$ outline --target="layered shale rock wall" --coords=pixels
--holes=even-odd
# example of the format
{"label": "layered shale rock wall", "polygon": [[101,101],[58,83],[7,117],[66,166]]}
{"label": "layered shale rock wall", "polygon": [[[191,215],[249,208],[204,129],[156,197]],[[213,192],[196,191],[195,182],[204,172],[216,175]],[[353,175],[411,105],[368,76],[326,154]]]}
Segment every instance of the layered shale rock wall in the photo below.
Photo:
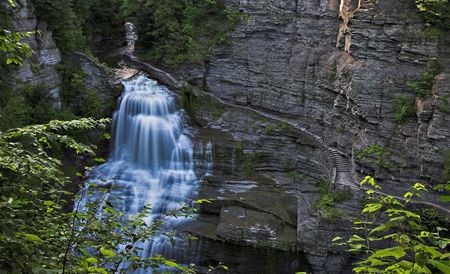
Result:
{"label": "layered shale rock wall", "polygon": [[[358,1],[347,1],[351,13],[341,41],[337,41],[344,19],[340,18],[340,0],[243,0],[228,2],[248,15],[248,20],[232,34],[230,45],[217,50],[208,65],[204,77],[205,89],[225,100],[293,118],[316,134],[323,137],[326,143],[344,151],[348,159],[353,161],[355,180],[366,174],[372,174],[401,188],[406,183],[418,180],[424,182],[437,182],[441,180],[444,154],[450,147],[450,114],[441,105],[449,105],[449,77],[448,70],[440,74],[435,81],[432,96],[420,99],[406,83],[418,80],[431,57],[439,57],[445,64],[448,51],[441,48],[438,37],[431,37],[425,34],[423,21],[415,6],[414,1],[406,0],[393,1],[387,0],[370,1],[363,0],[358,10]],[[384,147],[389,153],[390,168],[385,168],[357,159],[357,151],[374,144]],[[400,95],[416,107],[416,113],[400,124],[395,118],[396,100]],[[347,38],[349,45],[343,45]]]}

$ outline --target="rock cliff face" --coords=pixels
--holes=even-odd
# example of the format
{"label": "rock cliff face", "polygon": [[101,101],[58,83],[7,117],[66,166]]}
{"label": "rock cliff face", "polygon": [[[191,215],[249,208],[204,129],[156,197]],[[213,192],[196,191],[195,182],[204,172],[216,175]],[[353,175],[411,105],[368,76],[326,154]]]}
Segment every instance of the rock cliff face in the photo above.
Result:
{"label": "rock cliff face", "polygon": [[[441,181],[444,153],[450,149],[450,134],[448,50],[438,38],[424,35],[424,24],[414,5],[414,0],[397,0],[362,1],[362,7],[350,17],[341,42],[337,41],[342,21],[339,17],[340,0],[228,0],[229,4],[248,14],[248,20],[232,34],[230,44],[217,50],[206,67],[201,81],[198,73],[187,73],[184,77],[226,102],[279,116],[297,122],[344,156],[351,163],[352,183],[356,183],[365,175],[374,175],[385,187],[385,191],[400,194],[416,180],[430,185]],[[263,212],[282,220],[283,225],[297,230],[297,247],[304,252],[314,273],[339,273],[348,266],[348,261],[329,243],[334,236],[347,234],[351,225],[351,216],[360,210],[360,192],[352,191],[352,199],[336,205],[345,211],[344,217],[335,223],[326,220],[314,206],[320,195],[314,180],[333,180],[330,157],[298,132],[292,134],[282,126],[270,126],[270,122],[237,109],[223,109],[208,102],[199,102],[204,106],[197,109],[197,123],[228,132],[237,140],[242,141],[248,154],[264,152],[267,157],[254,163],[253,169],[260,175],[268,176],[275,180],[277,186],[297,199],[297,224],[284,220],[276,212],[262,210],[280,202],[277,198],[267,199],[256,207],[246,201],[246,191],[229,195],[230,180],[207,180],[202,186],[201,194],[219,201],[203,211],[203,218],[214,226],[202,234],[222,239],[259,245],[247,224],[254,222],[264,223],[257,218]],[[419,80],[429,59],[437,56],[446,69],[436,77],[431,95],[420,99],[407,83]],[[383,148],[388,164],[384,166],[360,158],[358,152],[374,144]],[[398,107],[398,97],[404,97],[416,112],[401,123],[394,117]],[[308,176],[292,180],[286,179],[289,169]],[[263,182],[255,178],[255,182],[240,183],[263,187]],[[356,9],[357,1],[349,1],[350,10]],[[273,220],[266,223],[268,228],[278,227]],[[212,191],[213,187],[224,190],[227,195]],[[276,229],[271,229],[276,237],[281,238]]]}
{"label": "rock cliff face", "polygon": [[[438,76],[434,84],[433,95],[426,99],[418,99],[407,83],[418,79],[430,57],[448,58],[436,39],[423,34],[424,24],[414,5],[414,1],[407,0],[391,1],[387,0],[364,1],[360,10],[351,17],[349,23],[351,38],[350,53],[345,52],[342,46],[335,48],[339,30],[339,1],[335,0],[257,0],[228,1],[250,17],[248,21],[232,34],[231,45],[218,50],[208,65],[204,81],[208,90],[225,100],[267,111],[275,112],[298,120],[303,125],[346,154],[347,158],[353,160],[353,169],[356,181],[361,174],[373,174],[378,178],[400,186],[407,182],[418,180],[425,182],[435,182],[441,180],[443,153],[450,148],[450,114],[440,104],[449,105],[449,78],[447,70]],[[382,146],[391,153],[390,161],[393,166],[389,170],[356,159],[356,152],[374,143]],[[417,113],[402,124],[395,119],[396,97],[405,96],[410,103],[417,105]],[[350,6],[354,8],[357,1],[350,1]]]}
{"label": "rock cliff face", "polygon": [[59,97],[59,91],[62,80],[56,69],[56,65],[61,61],[61,54],[59,50],[56,46],[53,40],[51,31],[47,30],[47,25],[43,22],[37,20],[31,0],[16,0],[17,7],[14,13],[13,22],[14,31],[27,32],[36,32],[31,37],[25,40],[32,48],[35,52],[32,57],[26,59],[23,66],[19,68],[15,74],[19,85],[28,84],[42,84],[48,87],[51,94],[57,98]]}
{"label": "rock cliff face", "polygon": [[[26,32],[36,32],[24,41],[33,49],[34,53],[31,57],[24,60],[24,65],[20,67],[14,74],[17,86],[32,84],[31,85],[41,84],[47,87],[51,95],[58,99],[60,95],[62,80],[61,76],[57,69],[57,65],[61,62],[62,56],[53,39],[52,32],[47,29],[47,24],[37,19],[33,5],[31,0],[16,0],[16,6],[13,17],[13,27],[15,31]],[[108,105],[107,110],[105,110],[106,116],[113,110],[108,106],[115,103],[116,94],[114,94],[113,79],[113,74],[107,68],[81,53],[74,53],[68,56],[69,60],[83,71],[86,76],[85,81],[86,89],[95,90],[104,103]]]}

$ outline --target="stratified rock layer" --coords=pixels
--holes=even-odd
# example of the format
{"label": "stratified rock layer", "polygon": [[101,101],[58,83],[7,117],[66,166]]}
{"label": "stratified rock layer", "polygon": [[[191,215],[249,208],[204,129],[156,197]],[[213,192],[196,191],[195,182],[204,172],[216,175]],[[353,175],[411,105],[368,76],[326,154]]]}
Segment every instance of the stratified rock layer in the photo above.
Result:
{"label": "stratified rock layer", "polygon": [[[344,52],[342,48],[336,48],[339,23],[339,1],[293,0],[228,1],[250,17],[247,21],[232,34],[231,45],[218,49],[210,62],[205,75],[206,89],[225,100],[294,118],[317,135],[322,136],[327,144],[333,144],[349,158],[355,160],[353,168],[356,175],[374,174],[378,178],[401,184],[418,180],[425,182],[437,182],[441,179],[443,154],[450,148],[450,116],[445,107],[449,102],[449,79],[447,71],[437,77],[433,90],[433,95],[426,99],[417,99],[415,93],[406,83],[418,80],[428,60],[433,57],[447,58],[446,53],[441,50],[437,39],[424,34],[424,24],[414,5],[414,1],[407,0],[391,1],[363,1],[363,6],[350,20],[351,42],[350,53]],[[355,156],[358,151],[374,143],[382,146],[393,155],[389,160],[394,168],[386,169],[358,160]],[[401,124],[395,118],[395,98],[404,95],[413,105],[416,100],[417,114],[408,118]]]}
{"label": "stratified rock layer", "polygon": [[55,66],[61,61],[61,54],[59,50],[56,46],[52,36],[52,32],[47,29],[46,23],[38,20],[34,12],[34,8],[30,0],[18,0],[14,11],[13,20],[13,25],[14,31],[25,32],[33,32],[35,33],[23,41],[30,45],[34,52],[33,56],[26,59],[23,66],[19,67],[15,75],[20,85],[28,84],[33,85],[41,84],[46,86],[55,98],[59,98],[60,87],[62,80]]}

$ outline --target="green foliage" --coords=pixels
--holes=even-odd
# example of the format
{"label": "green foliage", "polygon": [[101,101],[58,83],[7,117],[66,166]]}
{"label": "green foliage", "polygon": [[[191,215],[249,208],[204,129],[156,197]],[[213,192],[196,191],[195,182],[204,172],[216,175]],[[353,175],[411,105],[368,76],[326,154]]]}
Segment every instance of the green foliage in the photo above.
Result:
{"label": "green foliage", "polygon": [[421,183],[416,183],[411,190],[403,195],[404,200],[397,199],[392,196],[383,195],[375,191],[381,188],[372,177],[368,176],[361,182],[361,186],[367,184],[371,187],[366,192],[368,200],[362,211],[363,219],[354,221],[354,229],[358,232],[345,241],[340,236],[334,239],[335,244],[347,246],[349,252],[359,254],[363,257],[358,261],[352,271],[356,273],[449,273],[450,267],[450,254],[447,247],[450,243],[450,239],[442,237],[442,232],[447,230],[438,226],[431,230],[427,230],[423,223],[420,215],[408,209],[408,206],[415,197],[419,197],[426,189]]}
{"label": "green foliage", "polygon": [[8,30],[12,28],[12,8],[16,6],[13,1],[9,1],[9,8],[8,4],[4,4],[0,5],[0,27],[1,25],[0,34],[0,60],[3,67],[5,62],[9,66],[9,64],[22,65],[24,57],[28,57],[32,55],[33,52],[31,48],[28,44],[23,42],[23,40],[36,33],[32,32],[16,32]]}
{"label": "green foliage", "polygon": [[70,53],[77,50],[81,50],[85,48],[85,40],[80,23],[81,23],[73,8],[74,6],[74,0],[34,0],[33,3],[35,7],[38,18],[47,22],[49,27],[53,33],[53,37],[59,49],[64,53]]}
{"label": "green foliage", "polygon": [[449,114],[450,112],[450,97],[449,95],[439,98],[439,99],[437,107],[441,112]]}
{"label": "green foliage", "polygon": [[71,119],[75,118],[72,114],[64,109],[58,109],[53,106],[58,102],[49,94],[47,86],[42,85],[27,85],[14,91],[6,89],[0,95],[0,130],[4,130],[16,127],[20,127],[31,124],[45,123],[55,119]]}
{"label": "green foliage", "polygon": [[[431,231],[435,229],[437,227],[450,227],[450,218],[447,216],[441,214],[440,212],[433,208],[420,208],[417,210],[417,214],[421,217],[421,222],[424,226],[426,231]],[[448,236],[449,232],[443,232],[443,236]]]}
{"label": "green foliage", "polygon": [[295,181],[300,181],[304,179],[305,177],[305,175],[300,173],[296,171],[291,171],[286,174],[287,177],[293,179]]}
{"label": "green foliage", "polygon": [[409,81],[408,86],[414,90],[419,97],[425,98],[431,96],[434,80],[437,75],[442,72],[443,68],[439,62],[436,58],[431,58],[427,63],[427,65],[423,72],[418,81],[410,82]]}
{"label": "green foliage", "polygon": [[120,47],[124,37],[124,21],[123,14],[121,10],[124,0],[80,0],[76,1],[74,9],[76,14],[80,21],[80,25],[82,26],[84,35],[88,38],[88,41],[94,42],[100,38],[102,40],[101,44],[103,47],[108,44]]}
{"label": "green foliage", "polygon": [[407,120],[406,119],[413,116],[415,112],[415,106],[414,101],[405,95],[399,95],[399,96],[395,98],[395,103],[394,107],[395,111],[394,115],[395,119],[398,123],[403,123]]}
{"label": "green foliage", "polygon": [[[67,212],[63,209],[74,200],[73,194],[65,191],[69,178],[65,177],[61,170],[61,161],[51,156],[53,150],[62,145],[80,154],[93,155],[93,146],[81,143],[66,134],[79,135],[79,131],[87,131],[105,127],[109,120],[80,119],[72,121],[53,121],[47,124],[29,126],[0,133],[0,209],[0,232],[0,264],[4,273],[127,273],[138,268],[150,268],[157,269],[161,264],[184,273],[193,273],[192,268],[182,266],[161,256],[142,258],[138,256],[139,244],[155,235],[164,221],[175,216],[191,216],[192,210],[186,205],[169,213],[168,217],[147,225],[145,219],[151,209],[148,205],[139,213],[129,216],[112,207],[113,199],[119,199],[111,195],[96,195],[97,199],[88,199],[81,211],[80,200],[76,203],[74,211]],[[81,195],[88,195],[94,192],[105,192],[107,189],[96,189],[92,186],[84,190]],[[166,235],[170,240],[173,235],[167,231]]]}
{"label": "green foliage", "polygon": [[93,154],[93,147],[78,142],[71,137],[61,133],[82,130],[89,130],[99,127],[105,127],[108,120],[97,121],[89,119],[66,122],[53,121],[48,124],[29,126],[0,133],[0,185],[0,216],[2,220],[0,227],[1,234],[0,239],[0,264],[7,273],[13,271],[25,273],[40,272],[34,268],[49,266],[59,262],[59,255],[54,252],[63,246],[57,245],[58,241],[64,240],[65,235],[59,233],[61,228],[67,225],[67,216],[60,211],[63,205],[62,197],[67,194],[62,188],[69,180],[60,172],[61,162],[49,155],[56,144],[62,145],[79,153]]}
{"label": "green foliage", "polygon": [[26,43],[21,41],[29,37],[35,33],[33,32],[14,32],[3,29],[4,30],[0,30],[0,50],[2,55],[5,60],[6,64],[10,64],[21,65],[23,64],[23,58],[28,57],[32,55],[33,51],[30,46]]}
{"label": "green foliage", "polygon": [[[160,230],[161,226],[170,216],[160,219],[149,224],[144,220],[152,212],[149,205],[145,206],[141,212],[128,216],[112,207],[113,199],[119,199],[106,194],[107,190],[94,190],[95,186],[90,187],[82,195],[90,195],[94,192],[100,193],[99,198],[88,202],[82,211],[77,207],[72,215],[72,224],[70,228],[78,228],[71,231],[70,240],[67,244],[62,267],[69,273],[127,273],[140,269],[158,269],[161,265],[177,271],[185,273],[194,273],[193,268],[180,265],[159,255],[143,258],[139,257],[140,247],[144,242],[157,234],[166,236],[172,242],[174,234],[168,231],[164,232]],[[171,212],[170,215],[181,216],[188,216],[192,214],[191,208],[184,206]],[[119,245],[125,247],[119,249]]]}
{"label": "green foliage", "polygon": [[314,207],[320,214],[324,219],[334,222],[338,219],[342,217],[344,213],[342,209],[336,207],[336,204],[351,199],[352,195],[349,189],[343,190],[331,190],[331,183],[326,182],[322,182],[318,184],[319,190],[319,199],[315,202]]}
{"label": "green foliage", "polygon": [[449,29],[450,27],[448,23],[450,19],[450,5],[448,0],[415,0],[416,5],[418,9],[424,18],[428,32],[433,32],[435,33],[441,29]]}
{"label": "green foliage", "polygon": [[124,2],[123,9],[125,16],[135,22],[139,38],[137,45],[141,52],[151,58],[173,65],[188,61],[188,62],[201,63],[208,57],[213,49],[227,41],[227,34],[242,19],[239,12],[226,6],[224,0],[207,0],[189,1],[177,0],[173,1],[155,0],[146,0],[141,2],[127,1]]}
{"label": "green foliage", "polygon": [[388,168],[392,167],[392,164],[389,159],[390,159],[391,154],[385,147],[378,145],[374,144],[366,147],[362,149],[356,153],[356,159],[376,164],[377,165],[384,168]]}
{"label": "green foliage", "polygon": [[445,182],[450,181],[450,151],[447,151],[444,156],[443,167],[444,165],[443,171],[443,175],[442,177]]}
{"label": "green foliage", "polygon": [[181,105],[183,109],[187,111],[190,115],[193,114],[192,116],[195,116],[195,114],[193,113],[194,107],[195,102],[194,104],[195,97],[193,89],[189,86],[185,86],[181,89],[180,94],[181,92]]}
{"label": "green foliage", "polygon": [[271,123],[266,126],[265,130],[267,134],[273,134],[274,132],[289,133],[293,133],[294,131],[292,127],[287,123],[283,122],[279,122],[277,123]]}
{"label": "green foliage", "polygon": [[255,161],[261,156],[257,153],[251,152],[253,153],[245,154],[244,153],[243,158],[241,164],[245,176],[251,177],[253,175],[254,169],[254,167]]}
{"label": "green foliage", "polygon": [[98,40],[99,37],[109,39],[112,44],[123,37],[124,31],[122,14],[120,11],[123,0],[100,0],[96,1],[92,0],[33,0],[38,18],[47,22],[49,27],[53,32],[53,36],[59,49],[65,54],[77,51],[87,51],[86,40]]}
{"label": "green foliage", "polygon": [[58,65],[58,69],[63,79],[61,95],[61,99],[63,106],[71,111],[75,115],[79,117],[89,117],[100,118],[105,116],[104,109],[107,104],[99,95],[95,90],[87,89],[85,85],[85,75],[83,71],[69,61],[65,60]]}

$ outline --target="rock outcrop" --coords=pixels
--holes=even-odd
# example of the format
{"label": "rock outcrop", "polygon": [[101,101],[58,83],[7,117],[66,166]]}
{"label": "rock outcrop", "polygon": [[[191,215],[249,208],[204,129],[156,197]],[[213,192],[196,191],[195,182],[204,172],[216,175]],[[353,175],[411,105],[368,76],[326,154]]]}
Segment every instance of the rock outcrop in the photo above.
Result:
{"label": "rock outcrop", "polygon": [[[445,107],[448,103],[447,71],[436,78],[432,97],[417,100],[417,115],[410,117],[402,124],[395,119],[396,97],[405,96],[413,105],[417,94],[406,83],[418,80],[429,59],[433,57],[444,57],[437,37],[427,36],[424,32],[424,24],[412,1],[362,1],[362,6],[349,20],[351,27],[351,43],[348,54],[343,48],[336,48],[336,40],[339,30],[339,1],[328,0],[314,1],[303,0],[295,1],[229,1],[248,15],[250,19],[232,34],[231,45],[218,49],[209,63],[205,77],[206,89],[225,100],[293,118],[316,134],[323,137],[326,144],[333,144],[353,161],[353,169],[356,179],[365,174],[375,175],[379,179],[401,187],[406,183],[418,180],[427,183],[439,182],[442,175],[442,163],[444,152],[449,150],[450,116]],[[374,143],[383,146],[393,156],[389,159],[393,168],[379,168],[359,160],[356,156],[357,152]],[[358,1],[350,1],[350,10],[355,9]]]}
{"label": "rock outcrop", "polygon": [[[450,148],[450,131],[448,51],[438,37],[428,36],[424,31],[424,23],[415,6],[414,1],[404,0],[360,1],[346,1],[349,13],[343,40],[335,47],[342,21],[339,17],[341,8],[339,0],[229,0],[228,3],[248,15],[248,20],[232,34],[230,44],[216,50],[206,67],[202,82],[198,80],[198,74],[191,82],[188,74],[183,75],[189,82],[202,84],[202,88],[224,101],[293,120],[322,140],[325,145],[339,151],[351,164],[353,176],[344,179],[356,183],[365,175],[374,175],[385,187],[385,191],[398,195],[404,192],[416,180],[431,186],[441,181],[444,155]],[[197,114],[197,122],[202,125],[228,132],[237,140],[243,140],[250,151],[257,152],[270,148],[270,158],[264,158],[265,168],[260,169],[260,173],[270,174],[275,168],[283,174],[283,168],[272,159],[287,159],[293,169],[317,178],[321,175],[327,180],[332,180],[325,165],[315,165],[310,163],[326,163],[333,160],[316,146],[306,148],[291,146],[283,141],[290,133],[282,132],[283,137],[276,142],[279,132],[261,131],[268,126],[254,121],[251,114],[236,109],[226,110],[207,101],[200,105],[210,105],[210,109],[203,107]],[[348,233],[352,215],[359,211],[359,192],[353,191],[352,199],[337,206],[346,211],[346,217],[334,224],[322,218],[320,212],[313,206],[319,195],[316,188],[307,180],[296,180],[287,184],[289,189],[297,189],[297,244],[306,254],[314,273],[337,273],[347,266],[346,258],[330,245],[331,231],[343,236]],[[223,203],[220,210],[215,210],[220,220],[214,230],[216,234],[232,240],[245,241],[253,237],[242,225],[243,209]],[[429,60],[436,57],[444,63],[445,71],[435,78],[432,95],[421,99],[407,83],[419,80]],[[358,152],[374,144],[386,150],[386,160],[390,163],[384,166],[358,157]],[[396,116],[399,108],[397,97],[402,97],[417,110],[402,123]],[[297,161],[293,161],[292,155],[297,155]],[[229,231],[240,232],[236,236]]]}
{"label": "rock outcrop", "polygon": [[28,84],[35,85],[40,84],[45,85],[56,99],[59,98],[60,87],[62,80],[55,66],[61,61],[61,53],[56,46],[52,36],[52,32],[47,29],[46,23],[38,20],[35,14],[31,0],[15,0],[16,6],[13,17],[13,27],[15,31],[26,32],[33,32],[35,33],[24,41],[30,45],[34,52],[33,56],[25,60],[24,65],[19,68],[14,74],[17,80],[17,85],[24,85]]}

